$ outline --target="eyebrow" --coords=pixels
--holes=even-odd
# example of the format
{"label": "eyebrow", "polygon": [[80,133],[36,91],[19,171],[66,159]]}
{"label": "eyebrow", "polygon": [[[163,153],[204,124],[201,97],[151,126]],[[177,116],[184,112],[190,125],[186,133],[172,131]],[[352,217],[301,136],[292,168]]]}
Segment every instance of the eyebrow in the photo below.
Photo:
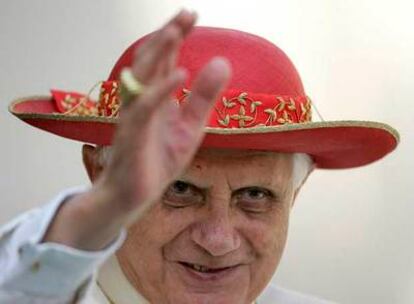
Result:
{"label": "eyebrow", "polygon": [[269,151],[265,150],[244,150],[234,149],[230,150],[226,149],[220,149],[214,148],[216,149],[206,149],[203,151],[201,151],[201,154],[205,153],[209,153],[223,155],[231,155],[235,157],[242,157],[247,156],[249,157],[270,155],[277,154],[285,154],[285,153]]}
{"label": "eyebrow", "polygon": [[[285,189],[285,187],[282,187],[273,183],[269,183],[265,181],[261,180],[256,180],[258,181],[246,183],[246,185],[242,186],[239,187],[235,189],[233,188],[230,189],[232,193],[246,188],[262,188],[271,192],[272,192],[275,197],[281,197],[285,194],[288,189]],[[185,174],[181,176],[176,178],[175,181],[181,181],[187,183],[203,192],[207,192],[209,191],[211,187],[207,185],[201,185],[193,180],[189,174]]]}

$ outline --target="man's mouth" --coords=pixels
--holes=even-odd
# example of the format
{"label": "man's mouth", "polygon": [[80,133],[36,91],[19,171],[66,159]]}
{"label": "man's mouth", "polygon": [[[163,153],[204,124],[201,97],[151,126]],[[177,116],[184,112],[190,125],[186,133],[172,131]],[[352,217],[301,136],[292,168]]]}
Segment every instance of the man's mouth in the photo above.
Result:
{"label": "man's mouth", "polygon": [[202,273],[216,273],[230,269],[231,267],[212,268],[207,267],[202,265],[189,263],[184,262],[180,262],[180,264],[195,271]]}
{"label": "man's mouth", "polygon": [[190,286],[197,286],[197,288],[221,288],[227,284],[231,284],[238,278],[243,277],[244,268],[242,264],[231,264],[222,265],[224,264],[209,265],[187,262],[180,261],[175,265],[179,265],[179,276]]}

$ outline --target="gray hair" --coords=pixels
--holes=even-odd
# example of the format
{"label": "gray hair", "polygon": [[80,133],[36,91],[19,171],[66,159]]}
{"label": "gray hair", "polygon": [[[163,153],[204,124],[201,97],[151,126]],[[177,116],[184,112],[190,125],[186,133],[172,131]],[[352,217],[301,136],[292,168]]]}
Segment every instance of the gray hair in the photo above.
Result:
{"label": "gray hair", "polygon": [[308,154],[302,153],[293,153],[293,158],[292,156],[293,162],[292,181],[293,189],[296,189],[295,190],[302,186],[306,179],[309,174],[314,167],[314,163],[312,158]]}
{"label": "gray hair", "polygon": [[[312,158],[308,154],[302,153],[293,153],[292,161],[293,160],[292,183],[293,189],[295,190],[302,186],[306,178],[314,166]],[[98,161],[100,165],[105,166],[109,162],[111,155],[112,150],[110,146],[98,146]]]}

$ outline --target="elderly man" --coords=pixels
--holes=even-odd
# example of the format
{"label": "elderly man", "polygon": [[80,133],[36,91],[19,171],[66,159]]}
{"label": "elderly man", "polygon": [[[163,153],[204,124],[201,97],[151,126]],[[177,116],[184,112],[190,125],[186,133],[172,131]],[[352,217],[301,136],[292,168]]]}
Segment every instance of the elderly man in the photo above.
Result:
{"label": "elderly man", "polygon": [[262,38],[239,31],[213,28],[193,28],[196,16],[183,10],[160,30],[137,41],[121,56],[107,81],[102,82],[99,102],[94,102],[86,95],[52,90],[52,97],[20,99],[10,106],[11,112],[32,125],[64,137],[95,144],[83,146],[83,160],[93,187],[66,191],[45,207],[26,213],[2,228],[0,247],[0,303],[115,303],[327,303],[322,300],[281,289],[268,284],[278,265],[286,242],[290,211],[301,187],[314,168],[349,168],[368,164],[391,152],[398,143],[398,133],[387,125],[373,122],[311,122],[311,102],[304,92],[300,78],[291,62],[281,50]]}

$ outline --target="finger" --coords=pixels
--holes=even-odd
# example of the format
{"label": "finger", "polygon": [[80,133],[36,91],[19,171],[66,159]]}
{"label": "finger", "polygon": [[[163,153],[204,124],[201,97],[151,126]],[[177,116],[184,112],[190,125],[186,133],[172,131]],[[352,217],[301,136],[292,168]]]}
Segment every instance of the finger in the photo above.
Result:
{"label": "finger", "polygon": [[225,59],[221,57],[217,57],[213,59],[205,66],[197,77],[192,87],[191,93],[187,102],[184,103],[182,107],[182,113],[183,121],[189,124],[191,128],[196,129],[203,128],[214,104],[220,92],[223,90],[229,79],[231,74],[231,70],[229,62]]}
{"label": "finger", "polygon": [[181,46],[182,39],[174,39],[169,45],[166,52],[165,51],[165,56],[162,57],[158,66],[159,71],[158,69],[159,76],[164,77],[165,77],[169,74],[174,70],[177,64],[177,53],[178,55],[180,44]]}
{"label": "finger", "polygon": [[185,9],[182,9],[181,11],[168,22],[167,22],[165,26],[174,25],[178,27],[181,31],[183,37],[187,35],[191,30],[195,23],[197,19],[197,15],[195,12],[191,12]]}
{"label": "finger", "polygon": [[162,57],[161,61],[159,65],[160,71],[160,76],[165,76],[174,69],[176,65],[177,57],[181,43],[189,33],[194,26],[197,16],[195,12],[190,12],[186,10],[182,10],[176,17],[167,24],[167,26],[172,26],[180,31],[180,38],[170,41],[169,48]]}
{"label": "finger", "polygon": [[163,29],[157,36],[155,43],[153,43],[151,47],[146,47],[143,51],[139,52],[133,64],[132,69],[134,76],[138,79],[145,84],[149,84],[160,69],[159,66],[163,63],[164,59],[169,53],[180,38],[180,34],[178,28],[171,26]]}
{"label": "finger", "polygon": [[146,84],[157,75],[166,75],[175,64],[174,58],[176,57],[177,49],[184,36],[187,35],[193,26],[196,20],[196,15],[185,10],[184,9],[157,32],[147,41],[137,49],[133,66],[133,70],[135,77]]}
{"label": "finger", "polygon": [[153,80],[155,81],[160,78],[167,77],[176,67],[177,55],[179,51],[179,48],[182,42],[182,37],[180,37],[179,31],[175,26],[174,29],[177,31],[173,33],[174,37],[172,37],[164,48],[160,56],[156,59],[157,63],[155,72],[153,75]]}
{"label": "finger", "polygon": [[136,100],[132,102],[131,109],[131,116],[135,117],[145,117],[149,118],[154,111],[159,107],[161,103],[166,102],[171,100],[171,96],[184,82],[187,76],[185,69],[178,68],[167,77],[155,85],[149,88]]}
{"label": "finger", "polygon": [[150,37],[141,48],[145,50],[146,47],[151,48],[156,42],[159,37],[164,29],[171,26],[176,27],[180,30],[181,34],[184,36],[188,34],[195,23],[197,18],[197,14],[195,12],[191,12],[185,9],[182,9],[172,18]]}

